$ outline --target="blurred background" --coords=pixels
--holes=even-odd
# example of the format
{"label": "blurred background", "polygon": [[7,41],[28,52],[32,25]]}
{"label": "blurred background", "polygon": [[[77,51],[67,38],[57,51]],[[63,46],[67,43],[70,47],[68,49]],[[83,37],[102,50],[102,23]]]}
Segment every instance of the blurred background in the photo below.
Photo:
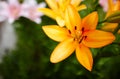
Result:
{"label": "blurred background", "polygon": [[[20,18],[13,20],[15,21],[11,23],[4,21],[6,20],[3,21],[4,18],[0,20],[0,79],[68,79],[116,79],[120,79],[119,74],[120,76],[120,44],[112,44],[101,49],[100,48],[96,49],[91,49],[92,53],[93,53],[94,61],[93,70],[90,72],[80,65],[76,58],[75,54],[73,53],[70,57],[63,61],[59,63],[55,64],[51,63],[49,59],[52,52],[58,43],[52,40],[46,36],[41,27],[44,25],[47,25],[56,24],[56,22],[50,18],[44,15],[40,17],[42,21],[41,23],[37,23],[23,16],[19,17]],[[98,3],[99,0],[85,0],[80,4],[86,4],[88,8],[79,12],[82,18],[86,16],[88,14],[94,11],[98,11],[99,15],[99,22],[103,20],[105,16],[105,11],[104,13],[103,9]],[[117,39],[115,40],[120,43],[120,35],[116,34]],[[44,0],[35,0],[38,4],[42,2],[44,2]],[[101,26],[101,24],[98,24],[98,30]],[[20,3],[24,2],[22,1],[24,0],[19,0]],[[3,17],[1,16],[0,16],[1,19]],[[48,7],[47,5],[46,3],[46,7]],[[30,0],[28,0],[29,3]]]}

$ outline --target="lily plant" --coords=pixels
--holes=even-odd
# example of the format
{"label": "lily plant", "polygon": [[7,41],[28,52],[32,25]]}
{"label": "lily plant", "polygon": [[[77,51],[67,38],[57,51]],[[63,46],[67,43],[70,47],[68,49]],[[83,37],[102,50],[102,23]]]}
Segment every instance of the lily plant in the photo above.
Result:
{"label": "lily plant", "polygon": [[114,35],[112,33],[103,31],[101,30],[97,30],[96,27],[98,23],[98,13],[96,11],[91,13],[82,19],[81,18],[75,6],[71,4],[68,4],[65,11],[65,27],[61,27],[58,25],[50,25],[42,26],[43,29],[46,35],[52,39],[58,42],[60,42],[53,51],[51,55],[50,60],[53,63],[57,63],[62,61],[68,57],[75,51],[77,59],[82,66],[86,68],[86,69],[90,71],[92,70],[93,62],[92,51],[91,53],[90,48],[100,48],[107,45],[112,43],[115,39]]}

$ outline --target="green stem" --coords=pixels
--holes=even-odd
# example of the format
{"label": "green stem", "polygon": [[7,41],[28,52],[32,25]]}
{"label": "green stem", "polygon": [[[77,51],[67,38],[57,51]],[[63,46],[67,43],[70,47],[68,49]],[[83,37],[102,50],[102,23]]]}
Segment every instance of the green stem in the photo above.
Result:
{"label": "green stem", "polygon": [[98,22],[98,24],[100,24],[106,22],[106,20],[105,20]]}
{"label": "green stem", "polygon": [[120,43],[118,42],[112,42],[114,43],[110,43],[113,44],[120,45]]}

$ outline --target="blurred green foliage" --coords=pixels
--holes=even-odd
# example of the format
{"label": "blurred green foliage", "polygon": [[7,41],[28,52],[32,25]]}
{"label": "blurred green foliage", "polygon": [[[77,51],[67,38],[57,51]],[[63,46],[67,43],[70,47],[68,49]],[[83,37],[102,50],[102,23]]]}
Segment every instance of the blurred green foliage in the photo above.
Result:
{"label": "blurred green foliage", "polygon": [[[63,61],[59,63],[55,64],[53,64],[49,61],[50,55],[53,50],[58,43],[52,40],[45,35],[41,27],[44,25],[47,25],[56,24],[56,22],[48,17],[47,16],[43,16],[42,19],[42,23],[40,24],[36,24],[28,19],[22,17],[14,23],[14,27],[16,31],[18,37],[17,48],[14,50],[10,52],[5,56],[4,55],[3,61],[0,65],[0,75],[3,76],[4,79],[119,79],[120,67],[120,35],[118,34],[116,34],[116,41],[112,44],[108,46],[103,47],[105,48],[91,49],[91,50],[93,54],[94,60],[93,70],[90,72],[88,71],[79,64],[76,58],[74,52],[70,57]],[[98,3],[98,0],[84,0],[82,3],[86,4],[88,8],[79,12],[82,18],[84,17],[91,12],[96,11],[98,11],[99,17],[99,22],[100,22],[104,19],[105,15],[105,14],[103,11],[103,10]],[[101,25],[99,23],[97,28],[100,29]],[[38,0],[38,2],[41,2],[43,0]]]}

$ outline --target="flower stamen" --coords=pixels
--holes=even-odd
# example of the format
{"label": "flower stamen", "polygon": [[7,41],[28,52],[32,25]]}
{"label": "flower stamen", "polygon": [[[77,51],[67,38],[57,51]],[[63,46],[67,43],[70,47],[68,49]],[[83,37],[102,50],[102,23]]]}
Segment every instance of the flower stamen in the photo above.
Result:
{"label": "flower stamen", "polygon": [[82,32],[84,32],[84,27],[82,27]]}
{"label": "flower stamen", "polygon": [[69,34],[71,34],[71,32],[72,31],[68,30]]}
{"label": "flower stamen", "polygon": [[72,38],[73,36],[73,41],[77,41],[79,44],[83,41],[82,40],[87,38],[88,37],[83,35],[84,30],[84,26],[82,29],[83,30],[77,30],[77,26],[74,26],[74,33],[72,34],[71,30],[68,30],[69,33]]}
{"label": "flower stamen", "polygon": [[77,30],[77,27],[75,25],[75,30]]}

